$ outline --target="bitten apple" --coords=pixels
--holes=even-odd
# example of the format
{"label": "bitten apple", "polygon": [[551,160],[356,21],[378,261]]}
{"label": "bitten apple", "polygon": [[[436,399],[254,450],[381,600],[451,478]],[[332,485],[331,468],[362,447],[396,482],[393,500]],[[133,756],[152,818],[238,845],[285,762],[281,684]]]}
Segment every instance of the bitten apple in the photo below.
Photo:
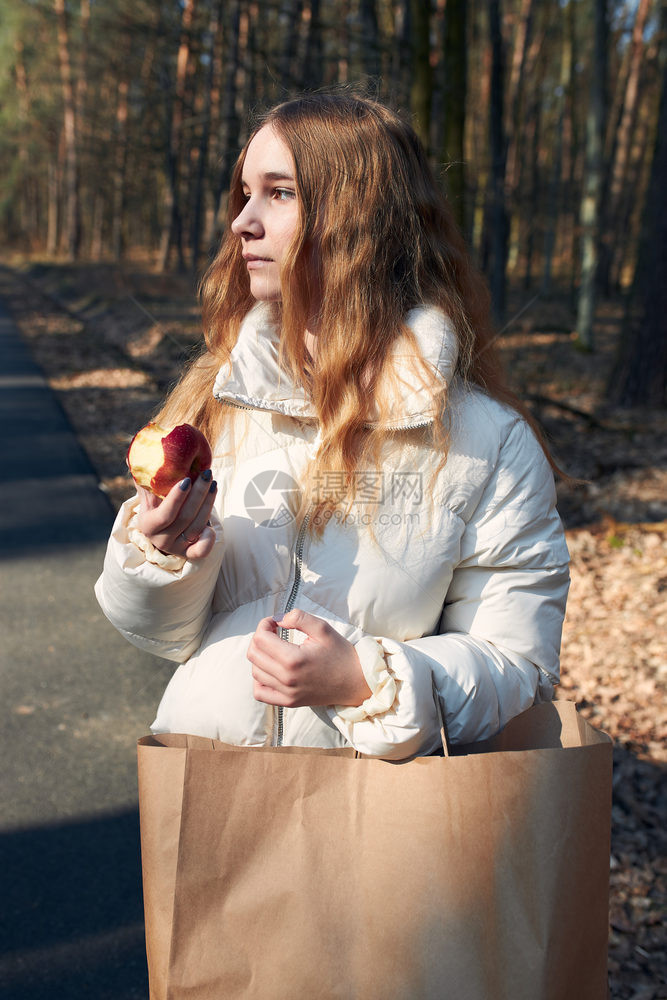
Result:
{"label": "bitten apple", "polygon": [[212,456],[211,449],[205,436],[196,428],[186,423],[178,425],[172,429],[150,422],[134,436],[127,453],[127,463],[131,474],[136,483],[148,489],[159,497],[165,497],[172,487],[182,479],[189,477],[194,481],[200,472],[210,468]]}

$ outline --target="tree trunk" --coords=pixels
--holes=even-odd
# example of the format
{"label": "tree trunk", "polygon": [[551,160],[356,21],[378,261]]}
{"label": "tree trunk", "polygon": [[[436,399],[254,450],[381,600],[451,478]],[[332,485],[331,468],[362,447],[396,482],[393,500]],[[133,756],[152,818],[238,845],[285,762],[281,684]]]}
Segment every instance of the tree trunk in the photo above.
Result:
{"label": "tree trunk", "polygon": [[79,240],[80,212],[78,182],[78,169],[77,138],[75,112],[75,96],[71,69],[69,32],[64,0],[54,0],[57,28],[58,52],[63,100],[65,157],[65,168],[64,175],[65,197],[64,216],[62,233],[64,254],[72,261],[77,255]]}
{"label": "tree trunk", "polygon": [[390,34],[396,42],[389,46],[387,57],[387,90],[388,98],[394,106],[403,106],[409,103],[409,87],[407,83],[410,79],[412,58],[411,53],[410,0],[397,0],[391,6],[390,12],[391,20]]}
{"label": "tree trunk", "polygon": [[376,4],[376,0],[360,0],[361,37],[363,66],[365,74],[374,80],[379,80],[381,73],[379,30]]}
{"label": "tree trunk", "polygon": [[489,218],[489,280],[496,324],[502,324],[505,313],[507,248],[508,244],[508,225],[505,194],[506,142],[504,124],[504,63],[501,27],[500,0],[489,0],[489,26],[491,50],[490,114],[489,119],[491,166]]}
{"label": "tree trunk", "polygon": [[[627,407],[667,407],[667,338],[665,334],[665,318],[667,311],[667,196],[665,184],[667,173],[667,62],[664,62],[660,106],[650,181],[643,213],[643,230],[632,293],[617,357],[608,388],[608,397],[611,402]],[[667,18],[663,17],[663,27]]]}
{"label": "tree trunk", "polygon": [[322,40],[321,6],[320,0],[310,0],[310,16],[306,44],[303,74],[304,88],[309,89],[315,89],[321,86],[323,80],[324,58]]}
{"label": "tree trunk", "polygon": [[88,116],[88,58],[91,9],[90,0],[80,0],[80,10],[78,48],[78,57],[76,61],[75,82],[75,115],[78,170],[78,194],[80,210],[79,230],[79,249],[84,246],[87,236],[85,231],[87,220],[86,206],[91,205],[91,216],[95,215],[97,201],[99,192],[93,183],[93,191],[89,190],[89,179],[90,171],[86,170],[85,154],[91,142],[86,142],[90,132],[90,120]]}
{"label": "tree trunk", "polygon": [[80,0],[80,47],[78,73],[76,85],[76,117],[78,128],[78,135],[81,139],[82,123],[85,117],[88,92],[88,54],[90,19],[91,13],[90,0]]}
{"label": "tree trunk", "polygon": [[[543,45],[546,33],[545,23],[540,23],[540,31],[535,31],[535,0],[522,0],[515,35],[507,91],[507,155],[505,177],[506,204],[510,213],[507,260],[507,273],[516,273],[523,254],[525,260],[526,238],[531,240],[529,256],[532,260],[535,238],[535,223],[539,213],[539,205],[535,210],[525,185],[526,177],[532,191],[536,186],[536,175],[529,172],[537,169],[536,149],[533,141],[537,120],[540,114],[541,89],[544,77]],[[524,271],[524,280],[529,283],[531,267]]]}
{"label": "tree trunk", "polygon": [[215,49],[223,14],[224,0],[217,0],[211,11],[209,29],[208,71],[206,76],[203,112],[194,188],[191,233],[191,263],[193,272],[197,269],[201,245],[202,227],[204,211],[205,184],[211,124],[214,83],[216,68]]}
{"label": "tree trunk", "polygon": [[600,198],[602,183],[602,153],[605,118],[605,94],[607,21],[606,0],[588,0],[589,10],[594,26],[594,51],[586,125],[585,159],[582,197],[580,209],[581,245],[581,273],[577,307],[577,344],[586,351],[594,350],[593,326],[595,310],[595,290],[598,259]]}
{"label": "tree trunk", "polygon": [[223,202],[229,188],[233,166],[238,154],[240,124],[236,110],[237,85],[239,70],[241,18],[241,0],[233,0],[233,6],[227,14],[228,20],[228,30],[226,60],[226,75],[222,90],[224,98],[221,114],[224,143],[214,194],[215,213],[214,218],[215,227],[208,237],[209,246],[217,243],[222,226]]}
{"label": "tree trunk", "polygon": [[534,13],[534,0],[522,0],[512,57],[509,78],[507,98],[507,106],[510,135],[508,139],[507,162],[506,167],[507,187],[513,205],[518,183],[520,138],[522,137],[520,114],[522,92],[525,76],[525,70],[532,30]]}
{"label": "tree trunk", "polygon": [[118,83],[116,114],[116,124],[114,148],[111,249],[114,260],[118,261],[122,255],[123,229],[128,139],[128,104],[129,82],[128,77],[122,76]]}
{"label": "tree trunk", "polygon": [[620,221],[622,196],[626,182],[631,156],[631,148],[638,107],[640,73],[644,55],[644,32],[651,5],[651,0],[639,0],[634,24],[630,49],[630,60],[622,110],[615,141],[615,148],[607,194],[604,200],[603,234],[600,246],[600,258],[598,266],[598,287],[603,295],[610,295],[610,274],[614,244],[621,235]]}
{"label": "tree trunk", "polygon": [[[517,238],[520,246],[524,264],[523,284],[524,290],[533,288],[533,271],[536,229],[535,223],[538,216],[541,197],[539,162],[539,146],[541,139],[541,103],[534,93],[526,110],[524,145],[525,149],[517,180],[523,195],[520,206],[518,232]],[[517,259],[520,251],[517,247]]]}
{"label": "tree trunk", "polygon": [[[217,162],[221,152],[221,122],[222,90],[224,71],[226,33],[227,29],[226,20],[221,14],[218,21],[217,34],[212,44],[211,55],[212,62],[211,85],[211,123],[209,143],[209,151],[210,163],[213,164]],[[221,0],[221,11],[224,6],[224,0]]]}
{"label": "tree trunk", "polygon": [[282,50],[279,57],[278,74],[280,87],[289,94],[295,89],[296,73],[296,58],[299,36],[299,29],[303,8],[303,0],[283,0],[280,11],[279,20],[282,43]]}
{"label": "tree trunk", "polygon": [[557,118],[554,149],[548,193],[545,232],[542,289],[543,294],[548,295],[551,289],[553,258],[558,223],[561,216],[560,212],[564,140],[566,101],[571,74],[572,60],[572,41],[566,18],[561,18],[559,24],[561,32],[561,61]]}
{"label": "tree trunk", "polygon": [[338,23],[336,35],[336,45],[337,58],[336,62],[337,72],[337,83],[345,84],[348,82],[350,67],[349,63],[350,49],[350,38],[351,0],[338,0],[337,9]]}
{"label": "tree trunk", "polygon": [[577,42],[574,4],[569,4],[567,15],[567,27],[571,57],[570,68],[570,77],[567,83],[567,92],[564,125],[564,153],[565,157],[564,172],[565,196],[563,201],[565,212],[562,240],[562,258],[568,265],[567,281],[568,307],[573,310],[576,299],[575,280],[576,282],[575,265],[577,250],[576,201],[575,197],[577,153],[579,146],[579,125],[575,107],[576,103],[576,90]]}
{"label": "tree trunk", "polygon": [[46,252],[47,256],[55,256],[58,245],[59,201],[59,175],[58,152],[54,149],[49,157],[47,169],[47,213]]}
{"label": "tree trunk", "polygon": [[103,194],[101,190],[97,189],[94,194],[92,206],[90,226],[90,256],[93,261],[98,261],[102,259],[104,242],[104,210],[105,206]]}
{"label": "tree trunk", "polygon": [[411,32],[412,82],[410,92],[410,105],[416,130],[427,152],[430,150],[431,112],[433,85],[433,75],[430,59],[430,0],[411,0],[410,9]]}
{"label": "tree trunk", "polygon": [[196,0],[185,0],[182,16],[180,40],[177,58],[176,77],[167,150],[167,180],[168,186],[158,262],[158,270],[165,271],[168,267],[172,246],[176,249],[179,270],[185,270],[182,233],[182,208],[180,196],[182,137],[182,130],[184,117],[186,85],[191,43],[191,31],[195,10]]}
{"label": "tree trunk", "polygon": [[447,0],[444,17],[444,50],[445,78],[443,100],[444,129],[441,159],[449,164],[446,176],[447,191],[453,213],[462,232],[467,233],[465,193],[465,126],[467,87],[467,0]]}
{"label": "tree trunk", "polygon": [[633,150],[630,160],[623,193],[620,202],[618,218],[618,231],[623,234],[623,238],[616,241],[612,254],[612,260],[610,272],[610,286],[614,289],[629,291],[633,284],[643,223],[642,214],[649,184],[652,159],[646,152],[654,146],[654,131],[658,108],[652,109],[647,100],[640,111],[633,138]]}
{"label": "tree trunk", "polygon": [[20,185],[18,191],[18,214],[20,235],[25,238],[28,245],[37,235],[34,229],[35,222],[34,209],[29,194],[30,168],[27,138],[30,116],[30,103],[27,73],[24,56],[24,45],[20,38],[16,38],[14,43],[15,53],[15,79],[18,101],[18,127],[17,131],[18,159],[20,174]]}

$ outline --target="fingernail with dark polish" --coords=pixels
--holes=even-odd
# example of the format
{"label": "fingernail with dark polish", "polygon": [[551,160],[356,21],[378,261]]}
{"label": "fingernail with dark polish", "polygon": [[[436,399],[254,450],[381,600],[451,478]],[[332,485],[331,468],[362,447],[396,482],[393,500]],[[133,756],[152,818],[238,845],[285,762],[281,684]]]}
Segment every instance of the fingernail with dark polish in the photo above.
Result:
{"label": "fingernail with dark polish", "polygon": [[187,491],[190,487],[191,483],[191,479],[188,477],[181,482],[179,487],[183,492]]}
{"label": "fingernail with dark polish", "polygon": [[201,473],[201,478],[205,481],[207,482],[211,480],[212,476],[212,469],[208,469]]}
{"label": "fingernail with dark polish", "polygon": [[217,482],[213,481],[209,489],[209,493],[214,493],[217,489]]}

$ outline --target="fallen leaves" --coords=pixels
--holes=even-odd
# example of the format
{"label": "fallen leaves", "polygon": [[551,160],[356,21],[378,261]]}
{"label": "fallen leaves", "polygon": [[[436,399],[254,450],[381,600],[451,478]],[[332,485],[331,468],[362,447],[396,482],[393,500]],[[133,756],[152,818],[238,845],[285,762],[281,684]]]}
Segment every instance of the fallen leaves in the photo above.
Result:
{"label": "fallen leaves", "polygon": [[49,379],[49,383],[54,390],[66,392],[73,389],[86,388],[104,389],[115,388],[126,388],[146,385],[150,383],[149,376],[144,372],[134,370],[120,367],[122,368],[107,368],[76,372],[65,375],[55,376]]}
{"label": "fallen leaves", "polygon": [[663,927],[667,912],[667,743],[667,593],[662,583],[667,573],[667,522],[646,525],[620,524],[608,518],[595,528],[568,530],[572,581],[562,643],[562,681],[559,696],[576,700],[583,715],[615,738],[614,754],[609,958],[610,987],[613,1000],[630,1000],[637,997],[656,998],[667,997],[667,948]]}

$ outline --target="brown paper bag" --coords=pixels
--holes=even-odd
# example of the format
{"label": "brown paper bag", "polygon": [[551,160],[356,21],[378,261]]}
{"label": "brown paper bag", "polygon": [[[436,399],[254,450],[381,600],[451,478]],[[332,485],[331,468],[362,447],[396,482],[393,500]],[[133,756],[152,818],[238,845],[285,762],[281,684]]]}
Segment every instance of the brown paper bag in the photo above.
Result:
{"label": "brown paper bag", "polygon": [[151,1000],[330,1000],[605,1000],[611,793],[611,742],[578,716],[572,703],[557,702],[534,707],[510,723],[498,738],[453,756],[420,758],[401,764],[354,757],[354,752],[290,748],[237,748],[197,737],[166,735],[139,740],[139,784],[147,947]]}

